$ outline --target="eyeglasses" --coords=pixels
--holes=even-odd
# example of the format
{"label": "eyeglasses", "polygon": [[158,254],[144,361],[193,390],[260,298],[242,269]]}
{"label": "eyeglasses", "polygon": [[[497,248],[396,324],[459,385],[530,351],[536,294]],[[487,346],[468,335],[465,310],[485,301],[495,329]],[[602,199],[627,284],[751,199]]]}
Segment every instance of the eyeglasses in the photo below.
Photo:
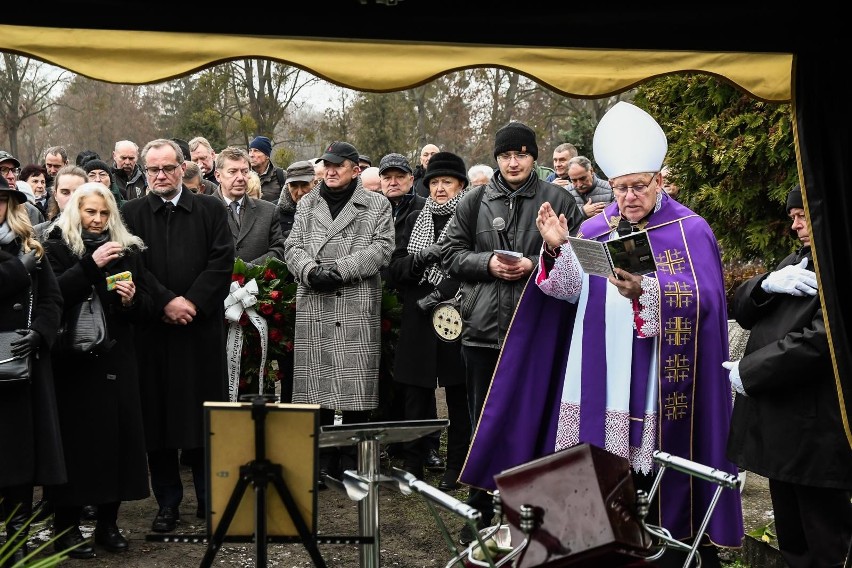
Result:
{"label": "eyeglasses", "polygon": [[165,173],[167,175],[171,175],[181,166],[177,165],[167,165],[158,168],[156,167],[146,167],[145,170],[148,176],[153,177],[158,177],[161,172]]}
{"label": "eyeglasses", "polygon": [[514,158],[516,161],[521,162],[532,156],[528,153],[519,152],[521,153],[502,153],[497,155],[498,161],[505,162],[509,162]]}
{"label": "eyeglasses", "polygon": [[20,168],[6,167],[0,167],[0,175],[5,176],[9,174],[11,172],[15,174],[16,175],[20,174]]}
{"label": "eyeglasses", "polygon": [[653,177],[646,183],[630,185],[612,186],[614,193],[620,196],[625,196],[631,191],[633,191],[634,195],[639,196],[645,195],[652,186],[656,180],[656,172]]}

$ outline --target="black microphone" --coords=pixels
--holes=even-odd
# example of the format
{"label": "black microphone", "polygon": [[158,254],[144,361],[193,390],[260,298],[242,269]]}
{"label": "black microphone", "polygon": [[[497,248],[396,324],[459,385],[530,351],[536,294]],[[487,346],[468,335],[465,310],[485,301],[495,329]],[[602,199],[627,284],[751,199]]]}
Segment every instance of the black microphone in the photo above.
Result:
{"label": "black microphone", "polygon": [[621,237],[631,234],[633,231],[633,227],[631,223],[627,219],[622,217],[619,222],[617,226],[617,234]]}
{"label": "black microphone", "polygon": [[492,228],[497,231],[500,244],[500,247],[504,250],[511,250],[505,231],[506,225],[504,219],[501,217],[497,217],[492,220]]}

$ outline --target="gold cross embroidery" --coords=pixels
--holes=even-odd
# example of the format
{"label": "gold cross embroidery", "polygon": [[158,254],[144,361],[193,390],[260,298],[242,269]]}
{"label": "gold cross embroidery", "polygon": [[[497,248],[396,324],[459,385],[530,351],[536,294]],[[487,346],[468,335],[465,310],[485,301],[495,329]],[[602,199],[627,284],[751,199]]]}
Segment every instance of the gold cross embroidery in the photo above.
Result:
{"label": "gold cross embroidery", "polygon": [[667,420],[678,420],[685,417],[688,404],[686,395],[679,393],[672,393],[668,395],[667,394],[664,405],[665,411],[665,416]]}
{"label": "gold cross embroidery", "polygon": [[658,270],[670,274],[682,273],[685,270],[686,262],[682,252],[677,249],[668,249],[655,256],[655,261]]}
{"label": "gold cross embroidery", "polygon": [[667,344],[678,346],[683,345],[691,340],[692,333],[693,329],[691,320],[681,316],[676,316],[667,320],[664,332]]}
{"label": "gold cross embroidery", "polygon": [[681,308],[688,307],[692,302],[694,296],[694,292],[689,283],[676,281],[667,283],[663,292],[666,301],[670,307]]}
{"label": "gold cross embroidery", "polygon": [[684,381],[689,378],[690,366],[691,362],[687,356],[680,354],[675,354],[665,359],[664,374],[665,379],[670,383]]}

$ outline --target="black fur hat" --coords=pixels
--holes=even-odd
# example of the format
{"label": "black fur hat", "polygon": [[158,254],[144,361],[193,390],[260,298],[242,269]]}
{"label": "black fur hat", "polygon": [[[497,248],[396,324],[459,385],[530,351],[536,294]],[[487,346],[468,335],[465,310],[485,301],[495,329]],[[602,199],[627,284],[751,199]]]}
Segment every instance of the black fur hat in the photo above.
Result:
{"label": "black fur hat", "polygon": [[496,132],[494,154],[495,159],[499,154],[511,151],[527,153],[531,154],[535,160],[538,156],[538,150],[535,132],[527,126],[518,122],[510,122]]}
{"label": "black fur hat", "polygon": [[462,158],[450,152],[438,152],[430,158],[426,171],[423,177],[423,183],[428,187],[429,181],[433,178],[439,176],[449,176],[457,178],[463,182],[465,188],[468,183],[465,164]]}

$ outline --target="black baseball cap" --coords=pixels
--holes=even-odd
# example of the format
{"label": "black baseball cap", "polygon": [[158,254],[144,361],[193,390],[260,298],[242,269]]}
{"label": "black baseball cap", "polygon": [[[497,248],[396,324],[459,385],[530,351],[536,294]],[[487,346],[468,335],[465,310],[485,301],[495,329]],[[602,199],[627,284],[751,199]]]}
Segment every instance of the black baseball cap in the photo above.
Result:
{"label": "black baseball cap", "polygon": [[334,164],[339,164],[347,159],[357,164],[359,160],[359,155],[354,146],[346,142],[340,141],[335,141],[329,145],[320,159],[321,160],[330,162]]}

